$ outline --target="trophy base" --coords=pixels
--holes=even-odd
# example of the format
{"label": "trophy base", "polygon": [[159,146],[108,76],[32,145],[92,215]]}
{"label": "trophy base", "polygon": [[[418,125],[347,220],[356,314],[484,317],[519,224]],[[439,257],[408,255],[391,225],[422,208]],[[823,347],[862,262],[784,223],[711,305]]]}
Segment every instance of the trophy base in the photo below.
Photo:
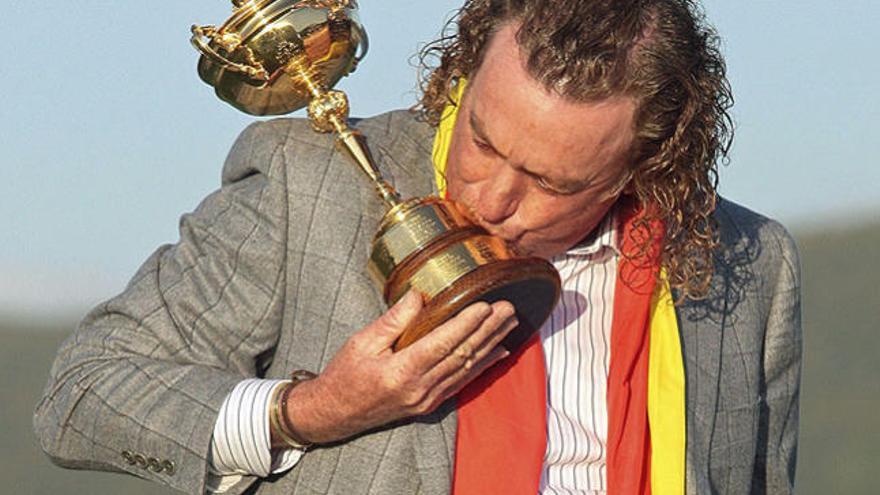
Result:
{"label": "trophy base", "polygon": [[469,305],[479,301],[490,303],[505,300],[514,306],[519,325],[509,333],[501,343],[508,351],[513,352],[529,340],[549,316],[558,299],[561,290],[559,278],[555,269],[548,261],[538,258],[518,258],[491,263],[477,267],[426,301],[422,315],[416,323],[405,330],[394,345],[395,351],[406,347],[425,335]]}
{"label": "trophy base", "polygon": [[512,352],[524,344],[549,316],[561,293],[561,282],[557,271],[549,261],[540,258],[520,256],[502,239],[490,235],[472,221],[464,208],[452,201],[429,197],[405,201],[387,212],[374,239],[369,268],[377,284],[382,288],[386,304],[392,305],[411,289],[420,293],[424,300],[424,309],[418,320],[400,336],[394,346],[395,350],[403,349],[455,315],[465,307],[479,301],[491,303],[506,300],[514,306],[519,324],[503,341],[503,346]]}

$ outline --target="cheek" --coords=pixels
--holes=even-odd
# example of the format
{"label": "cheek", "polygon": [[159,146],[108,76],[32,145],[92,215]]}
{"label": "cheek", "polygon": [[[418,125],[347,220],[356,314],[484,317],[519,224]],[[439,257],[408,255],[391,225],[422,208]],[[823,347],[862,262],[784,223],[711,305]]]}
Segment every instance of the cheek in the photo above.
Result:
{"label": "cheek", "polygon": [[577,241],[591,231],[602,218],[608,207],[605,203],[594,200],[576,200],[572,198],[537,198],[525,204],[523,219],[525,228],[549,239]]}
{"label": "cheek", "polygon": [[521,217],[523,222],[529,230],[533,230],[552,233],[565,230],[575,212],[568,204],[547,197],[538,193],[533,193],[528,196],[526,201],[521,205]]}
{"label": "cheek", "polygon": [[450,199],[462,200],[477,196],[479,185],[485,178],[478,161],[481,158],[466,146],[457,146],[454,141],[450,146],[446,169],[447,187]]}

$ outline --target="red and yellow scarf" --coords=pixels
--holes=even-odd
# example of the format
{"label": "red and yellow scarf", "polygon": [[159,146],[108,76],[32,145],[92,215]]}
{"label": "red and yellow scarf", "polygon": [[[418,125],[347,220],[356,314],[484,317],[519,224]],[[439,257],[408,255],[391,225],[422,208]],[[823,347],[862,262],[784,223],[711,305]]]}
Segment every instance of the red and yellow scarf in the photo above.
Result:
{"label": "red and yellow scarf", "polygon": [[[678,327],[669,286],[664,276],[656,284],[657,256],[634,261],[623,255],[619,261],[611,335],[611,357],[607,398],[609,429],[607,437],[607,492],[611,495],[682,495],[685,485],[685,381]],[[458,427],[452,492],[456,495],[517,494],[533,495],[538,492],[546,444],[546,373],[539,336],[535,335],[523,348],[479,377],[461,392],[458,399]],[[435,138],[433,158],[439,194],[446,195],[444,175],[449,145],[457,116],[458,105],[447,105]],[[624,208],[621,216],[622,252],[633,253],[634,221],[640,214],[637,208]],[[466,83],[462,79],[455,90],[454,101],[460,101]],[[655,255],[660,246],[654,243]]]}

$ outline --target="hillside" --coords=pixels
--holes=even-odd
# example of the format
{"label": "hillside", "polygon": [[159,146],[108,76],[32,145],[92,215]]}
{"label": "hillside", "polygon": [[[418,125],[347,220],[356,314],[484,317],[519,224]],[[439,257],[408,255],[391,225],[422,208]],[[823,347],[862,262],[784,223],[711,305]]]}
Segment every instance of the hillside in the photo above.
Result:
{"label": "hillside", "polygon": [[804,284],[803,305],[805,353],[801,409],[801,435],[798,470],[798,493],[809,494],[831,493],[864,494],[876,492],[875,480],[869,478],[880,459],[880,429],[875,414],[880,406],[880,332],[880,223],[862,227],[808,232],[797,236],[801,253]]}

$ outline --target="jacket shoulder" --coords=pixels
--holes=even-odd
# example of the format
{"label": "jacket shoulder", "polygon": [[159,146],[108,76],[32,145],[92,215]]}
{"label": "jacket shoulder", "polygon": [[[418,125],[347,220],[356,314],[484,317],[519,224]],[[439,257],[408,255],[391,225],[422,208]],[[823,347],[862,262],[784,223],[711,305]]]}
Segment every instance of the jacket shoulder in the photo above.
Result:
{"label": "jacket shoulder", "polygon": [[368,144],[386,179],[393,184],[406,196],[424,196],[432,193],[432,185],[434,180],[432,158],[433,138],[436,130],[420,119],[414,112],[407,110],[397,110],[354,122],[356,127],[366,135]]}
{"label": "jacket shoulder", "polygon": [[719,225],[720,239],[723,248],[728,248],[745,245],[756,245],[761,247],[761,256],[782,257],[792,260],[798,260],[798,252],[795,240],[787,228],[778,221],[756,212],[727,199],[720,198],[716,210],[715,217]]}
{"label": "jacket shoulder", "polygon": [[414,111],[401,109],[387,112],[371,117],[360,119],[352,119],[356,127],[362,130],[369,135],[377,137],[400,137],[421,144],[427,143],[430,145],[435,130],[424,121]]}
{"label": "jacket shoulder", "polygon": [[[232,147],[224,164],[223,177],[224,184],[236,181],[256,173],[263,174],[272,179],[287,174],[291,166],[306,166],[302,162],[327,163],[335,156],[334,135],[316,132],[306,118],[278,118],[251,123],[239,136]],[[422,195],[430,192],[430,186],[426,192],[424,184],[432,180],[431,149],[434,130],[409,110],[395,110],[371,117],[350,119],[350,125],[364,134],[369,148],[385,178],[404,191]],[[279,161],[285,162],[283,167],[277,167]]]}
{"label": "jacket shoulder", "polygon": [[781,296],[797,299],[801,282],[799,253],[794,239],[788,230],[779,222],[726,199],[721,199],[714,215],[718,223],[720,244],[715,254],[715,269],[710,300],[725,301],[723,307],[732,312],[741,310],[740,303],[749,300],[750,304],[744,305],[764,318],[768,315],[774,299]]}

